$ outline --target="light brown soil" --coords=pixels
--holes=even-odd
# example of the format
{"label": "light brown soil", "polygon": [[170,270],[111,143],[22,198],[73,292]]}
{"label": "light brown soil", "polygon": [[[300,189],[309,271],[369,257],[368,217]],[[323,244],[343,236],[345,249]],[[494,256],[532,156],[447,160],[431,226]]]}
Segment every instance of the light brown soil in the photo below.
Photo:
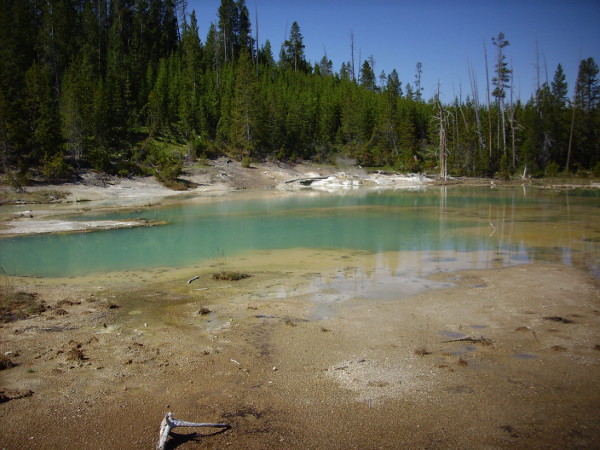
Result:
{"label": "light brown soil", "polygon": [[[46,310],[28,319],[2,324],[0,351],[16,365],[0,371],[0,388],[8,400],[0,404],[0,448],[151,448],[157,444],[159,424],[168,410],[181,420],[230,423],[229,430],[176,429],[169,448],[540,448],[596,448],[600,446],[600,292],[596,279],[575,269],[559,266],[528,265],[496,270],[437,274],[434,280],[454,283],[454,287],[438,289],[402,299],[355,299],[328,304],[328,319],[314,320],[318,306],[312,278],[334,279],[333,261],[343,260],[348,266],[373,263],[371,255],[300,251],[282,263],[281,255],[266,253],[228,262],[226,267],[198,267],[193,269],[107,275],[103,277],[62,280],[12,279],[9,288],[36,294],[35,300],[45,302]],[[212,280],[211,273],[227,269],[254,275],[239,281]],[[186,281],[196,274],[200,277],[189,285]]]}

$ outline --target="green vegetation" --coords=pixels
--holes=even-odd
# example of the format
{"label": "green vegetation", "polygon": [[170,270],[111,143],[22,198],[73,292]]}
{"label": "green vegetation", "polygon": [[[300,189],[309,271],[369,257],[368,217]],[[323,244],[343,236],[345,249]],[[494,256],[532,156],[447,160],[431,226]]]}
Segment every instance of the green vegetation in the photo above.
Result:
{"label": "green vegetation", "polygon": [[306,61],[300,24],[293,22],[288,39],[283,41],[276,60],[271,41],[260,45],[253,39],[249,12],[244,0],[221,0],[217,21],[201,41],[195,13],[186,14],[184,0],[5,0],[0,3],[0,167],[17,190],[26,184],[32,170],[52,181],[68,180],[76,171],[86,167],[118,175],[152,174],[166,184],[175,182],[185,162],[225,155],[249,165],[264,159],[332,161],[341,156],[353,158],[363,166],[391,167],[401,171],[440,171],[440,165],[453,175],[494,176],[561,174],[587,174],[600,171],[600,89],[597,65],[592,58],[582,59],[571,98],[562,67],[558,65],[551,83],[542,83],[528,102],[513,99],[511,84],[513,74],[507,63],[508,40],[501,32],[491,40],[495,53],[489,101],[481,103],[474,79],[470,96],[442,104],[438,97],[423,99],[421,84],[422,65],[417,62],[414,86],[402,83],[396,71],[375,76],[373,58],[359,63],[359,74],[354,74],[354,62],[343,63],[338,73],[325,55],[317,64]]}
{"label": "green vegetation", "polygon": [[217,280],[237,281],[251,277],[251,275],[246,273],[239,272],[233,271],[224,271],[212,274],[212,279]]}

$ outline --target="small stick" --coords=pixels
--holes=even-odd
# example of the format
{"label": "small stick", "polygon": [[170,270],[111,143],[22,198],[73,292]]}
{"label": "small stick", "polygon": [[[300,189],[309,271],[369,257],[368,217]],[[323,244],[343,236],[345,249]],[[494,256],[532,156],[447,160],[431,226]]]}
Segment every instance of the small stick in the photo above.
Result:
{"label": "small stick", "polygon": [[483,337],[479,338],[466,337],[464,338],[455,339],[444,341],[441,343],[460,342],[481,343],[485,345],[491,345],[493,342],[489,339]]}
{"label": "small stick", "polygon": [[169,436],[170,431],[174,428],[179,427],[206,427],[225,428],[229,428],[229,424],[203,423],[196,423],[184,421],[173,418],[173,412],[168,412],[165,416],[161,424],[160,429],[159,441],[157,446],[157,450],[164,450],[167,441]]}
{"label": "small stick", "polygon": [[199,276],[195,276],[186,282],[189,284],[190,284],[194,281],[200,278]]}

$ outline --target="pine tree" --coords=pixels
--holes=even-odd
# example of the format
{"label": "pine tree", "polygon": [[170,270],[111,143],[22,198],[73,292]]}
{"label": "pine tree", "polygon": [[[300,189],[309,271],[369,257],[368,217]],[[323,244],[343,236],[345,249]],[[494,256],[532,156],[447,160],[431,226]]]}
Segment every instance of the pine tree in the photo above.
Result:
{"label": "pine tree", "polygon": [[75,160],[83,159],[89,149],[90,139],[93,135],[93,97],[89,94],[94,91],[94,85],[92,65],[85,57],[73,62],[66,71],[61,88],[60,110],[62,127],[62,135],[65,140],[68,154]]}
{"label": "pine tree", "polygon": [[200,99],[203,93],[200,78],[201,74],[202,52],[202,48],[198,32],[198,26],[195,11],[192,11],[190,18],[190,23],[185,22],[183,26],[181,47],[182,57],[182,67],[180,101],[180,113],[181,130],[185,138],[189,140],[200,133],[201,123],[200,111],[199,107],[200,103]]}
{"label": "pine tree", "polygon": [[[600,160],[600,85],[598,78],[599,67],[591,57],[581,61],[579,67],[575,90],[572,128],[575,134],[574,139],[577,144],[572,146],[575,150],[572,155],[575,163],[582,167],[591,167]],[[567,160],[567,169],[570,169],[570,151]]]}
{"label": "pine tree", "polygon": [[298,24],[295,20],[291,26],[289,39],[284,42],[283,46],[285,61],[294,71],[307,71],[308,66],[304,56],[304,50],[305,46],[303,42],[303,38]]}
{"label": "pine tree", "polygon": [[324,55],[321,59],[318,65],[320,74],[322,76],[329,76],[333,74],[333,62],[327,58],[327,55]]}
{"label": "pine tree", "polygon": [[36,164],[43,159],[51,158],[59,148],[59,137],[60,133],[56,105],[52,97],[51,84],[51,74],[48,66],[34,63],[25,74],[25,97],[26,119],[29,126],[30,146],[29,159]]}
{"label": "pine tree", "polygon": [[422,101],[422,94],[423,90],[422,85],[422,64],[421,62],[417,62],[415,72],[415,82],[414,97],[416,101]]}
{"label": "pine tree", "polygon": [[509,69],[504,52],[504,48],[510,44],[508,40],[506,40],[504,35],[501,31],[497,37],[493,37],[492,41],[496,49],[496,60],[495,69],[496,75],[492,80],[495,87],[491,95],[496,99],[496,103],[500,111],[500,118],[498,139],[502,138],[502,143],[504,155],[506,155],[506,135],[505,131],[506,127],[505,122],[505,105],[506,91],[510,86],[510,82],[512,70]]}
{"label": "pine tree", "polygon": [[258,58],[259,63],[264,67],[269,68],[269,69],[275,66],[275,63],[273,55],[270,41],[267,39],[264,44],[259,51]]}
{"label": "pine tree", "polygon": [[561,64],[559,63],[555,72],[551,86],[552,90],[552,94],[558,104],[562,107],[566,106],[567,100],[568,90],[568,86],[566,82],[566,75],[565,75]]}
{"label": "pine tree", "polygon": [[375,74],[368,60],[365,60],[361,68],[360,75],[360,85],[365,88],[372,91],[376,90],[377,86],[376,85],[376,79]]}
{"label": "pine tree", "polygon": [[229,128],[229,140],[234,152],[244,158],[250,158],[254,157],[254,151],[257,147],[259,143],[259,113],[261,109],[259,102],[258,89],[258,85],[255,72],[248,51],[244,48],[239,58],[235,75],[235,83],[234,94],[231,117],[231,124]]}
{"label": "pine tree", "polygon": [[578,74],[576,82],[577,84],[576,89],[577,95],[575,101],[576,106],[585,112],[590,112],[597,108],[598,108],[600,100],[600,85],[598,79],[599,67],[591,57],[580,62]]}

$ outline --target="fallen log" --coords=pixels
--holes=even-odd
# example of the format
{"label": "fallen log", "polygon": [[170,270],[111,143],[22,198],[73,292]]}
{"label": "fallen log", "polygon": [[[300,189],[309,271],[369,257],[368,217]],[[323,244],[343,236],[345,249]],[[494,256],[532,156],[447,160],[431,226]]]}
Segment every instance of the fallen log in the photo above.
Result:
{"label": "fallen log", "polygon": [[161,424],[160,428],[159,441],[157,446],[157,450],[164,450],[167,441],[169,436],[170,431],[174,428],[179,427],[203,427],[226,428],[231,427],[227,424],[207,423],[196,423],[179,420],[174,418],[172,412],[168,412],[165,416]]}

